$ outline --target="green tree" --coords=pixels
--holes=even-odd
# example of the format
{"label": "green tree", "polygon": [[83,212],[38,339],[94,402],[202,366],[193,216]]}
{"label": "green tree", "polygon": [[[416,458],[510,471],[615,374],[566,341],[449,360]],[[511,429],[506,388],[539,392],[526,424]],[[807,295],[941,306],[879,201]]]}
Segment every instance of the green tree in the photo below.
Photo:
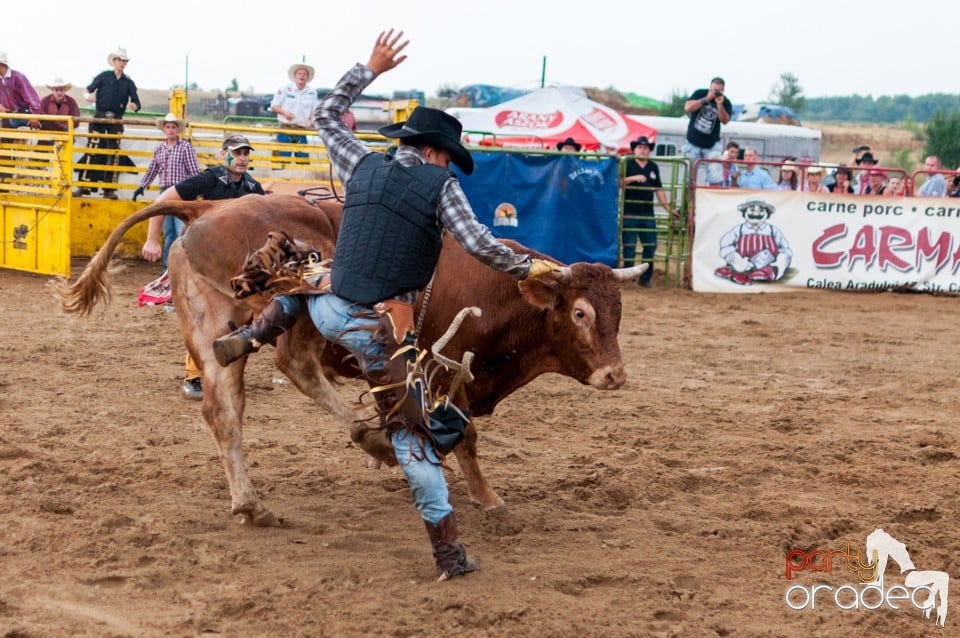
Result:
{"label": "green tree", "polygon": [[803,91],[796,76],[789,72],[781,73],[779,82],[772,88],[769,99],[776,104],[789,108],[798,113],[803,109],[806,100],[803,95]]}
{"label": "green tree", "polygon": [[226,90],[235,92],[239,90],[238,82],[237,78],[233,78],[230,83],[227,87]]}
{"label": "green tree", "polygon": [[659,115],[669,117],[677,117],[685,114],[684,106],[690,94],[688,90],[674,89],[666,101],[664,106],[659,109]]}
{"label": "green tree", "polygon": [[927,125],[926,130],[927,141],[924,150],[925,155],[936,155],[940,157],[943,167],[955,167],[960,165],[960,112],[953,112],[937,111]]}

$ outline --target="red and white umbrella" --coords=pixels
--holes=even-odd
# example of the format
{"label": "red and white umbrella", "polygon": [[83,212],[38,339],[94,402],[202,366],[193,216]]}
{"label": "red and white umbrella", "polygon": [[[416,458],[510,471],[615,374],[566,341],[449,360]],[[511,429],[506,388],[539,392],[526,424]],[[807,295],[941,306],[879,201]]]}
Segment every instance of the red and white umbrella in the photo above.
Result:
{"label": "red and white umbrella", "polygon": [[454,108],[449,110],[463,125],[463,142],[468,145],[555,150],[558,143],[571,136],[585,151],[628,152],[630,142],[640,136],[646,136],[651,142],[655,141],[656,130],[635,120],[625,117],[616,110],[591,100],[577,90],[567,87],[547,87],[492,107],[480,109],[462,109]]}

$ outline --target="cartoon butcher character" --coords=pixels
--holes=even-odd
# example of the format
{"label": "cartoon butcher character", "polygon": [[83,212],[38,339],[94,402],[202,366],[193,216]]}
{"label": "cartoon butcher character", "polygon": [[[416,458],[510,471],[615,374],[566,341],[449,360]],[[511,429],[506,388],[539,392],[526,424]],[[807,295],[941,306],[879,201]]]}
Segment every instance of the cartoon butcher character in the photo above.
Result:
{"label": "cartoon butcher character", "polygon": [[715,270],[715,276],[726,278],[740,285],[750,285],[754,282],[772,282],[782,278],[790,264],[793,254],[785,237],[780,229],[768,223],[769,218],[776,211],[774,206],[762,200],[752,199],[742,203],[737,207],[745,220],[721,237],[719,255],[728,265]]}

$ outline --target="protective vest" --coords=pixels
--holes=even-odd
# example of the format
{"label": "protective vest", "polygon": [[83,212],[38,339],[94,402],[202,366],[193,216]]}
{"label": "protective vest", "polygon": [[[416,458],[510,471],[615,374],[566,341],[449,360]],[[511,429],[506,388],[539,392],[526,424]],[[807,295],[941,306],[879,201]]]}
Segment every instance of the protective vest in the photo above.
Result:
{"label": "protective vest", "polygon": [[442,244],[437,207],[443,185],[454,173],[432,165],[404,167],[378,153],[370,153],[361,160],[346,187],[345,200],[330,282],[333,292],[344,298],[367,306],[426,286],[435,270]]}
{"label": "protective vest", "polygon": [[263,194],[263,190],[255,180],[244,172],[238,189],[231,180],[228,170],[225,166],[219,165],[206,169],[214,174],[217,179],[217,183],[213,189],[204,195],[204,199],[209,200],[218,200],[236,198],[252,193]]}

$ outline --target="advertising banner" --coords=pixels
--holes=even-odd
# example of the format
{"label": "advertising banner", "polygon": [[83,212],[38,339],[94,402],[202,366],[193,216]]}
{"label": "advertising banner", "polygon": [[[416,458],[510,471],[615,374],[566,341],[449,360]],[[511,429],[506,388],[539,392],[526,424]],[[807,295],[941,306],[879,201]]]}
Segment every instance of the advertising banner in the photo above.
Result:
{"label": "advertising banner", "polygon": [[734,189],[720,190],[698,189],[695,196],[695,236],[692,254],[693,290],[704,292],[752,293],[802,289],[869,290],[903,288],[921,291],[960,294],[960,241],[960,200],[947,198],[875,197],[820,193]]}
{"label": "advertising banner", "polygon": [[513,240],[569,264],[577,261],[596,262],[616,267],[618,247],[618,210],[617,159],[604,157],[595,158],[570,155],[533,155],[506,153],[486,153],[474,151],[475,170],[471,176],[458,175],[462,186],[480,222],[488,226],[496,237]]}

